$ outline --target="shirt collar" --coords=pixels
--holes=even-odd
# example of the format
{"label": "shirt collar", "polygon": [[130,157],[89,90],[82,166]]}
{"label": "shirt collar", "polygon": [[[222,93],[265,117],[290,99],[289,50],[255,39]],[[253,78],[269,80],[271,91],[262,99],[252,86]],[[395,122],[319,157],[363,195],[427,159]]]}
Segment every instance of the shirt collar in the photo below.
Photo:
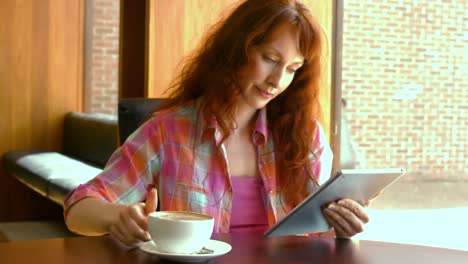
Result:
{"label": "shirt collar", "polygon": [[[258,146],[259,145],[263,145],[268,139],[268,132],[267,111],[265,107],[260,109],[256,120],[252,136],[253,143]],[[215,141],[218,148],[222,139],[222,134],[218,126],[218,123],[215,116],[213,114],[206,124],[203,133],[203,138],[210,135],[214,136]],[[210,133],[215,133],[213,134]]]}
{"label": "shirt collar", "polygon": [[267,112],[266,107],[262,107],[264,108],[260,109],[257,118],[253,132],[252,138],[255,145],[261,145],[266,144],[264,143],[268,141],[268,131]]}

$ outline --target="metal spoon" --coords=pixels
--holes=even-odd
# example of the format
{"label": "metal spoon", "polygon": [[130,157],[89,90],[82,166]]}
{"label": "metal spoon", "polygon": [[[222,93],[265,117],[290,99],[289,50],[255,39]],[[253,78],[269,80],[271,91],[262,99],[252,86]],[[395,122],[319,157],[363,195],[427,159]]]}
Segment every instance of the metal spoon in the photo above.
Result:
{"label": "metal spoon", "polygon": [[210,254],[214,253],[214,250],[204,247],[203,248],[197,251],[196,254]]}

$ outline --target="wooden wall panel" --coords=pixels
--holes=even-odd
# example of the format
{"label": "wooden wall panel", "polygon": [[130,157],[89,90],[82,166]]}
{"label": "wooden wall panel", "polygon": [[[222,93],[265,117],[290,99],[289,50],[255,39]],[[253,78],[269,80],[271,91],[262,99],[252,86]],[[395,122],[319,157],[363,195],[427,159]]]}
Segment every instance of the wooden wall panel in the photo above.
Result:
{"label": "wooden wall panel", "polygon": [[[38,149],[59,150],[61,146],[63,117],[68,111],[82,111],[82,72],[84,1],[40,0],[1,0],[0,5],[0,62],[0,156],[12,149]],[[50,209],[56,213],[57,207],[15,181],[0,168],[0,221],[31,220],[49,217]]]}
{"label": "wooden wall panel", "polygon": [[175,67],[182,57],[184,52],[184,6],[186,1],[156,0],[150,0],[149,5],[148,54],[149,54],[147,83],[148,87],[148,97],[157,97],[161,96],[168,85],[173,75]]}
{"label": "wooden wall panel", "polygon": [[[198,43],[208,26],[217,21],[220,16],[221,12],[238,4],[238,1],[232,0],[207,1],[203,0],[187,0],[183,1],[163,0],[149,0],[148,59],[148,74],[147,78],[148,88],[148,97],[158,97],[163,95],[175,73],[176,68],[183,57],[189,53]],[[331,65],[332,29],[332,20],[333,0],[326,1],[304,0],[303,2],[308,6],[319,21],[322,26],[327,37],[326,49],[324,52],[324,68],[323,88],[321,94],[321,100],[323,108],[323,118],[322,123],[328,136],[330,130],[331,84],[330,69]]]}
{"label": "wooden wall panel", "polygon": [[162,96],[163,92],[167,89],[182,59],[194,49],[209,26],[217,21],[222,11],[237,2],[233,0],[214,1],[194,0],[181,1],[163,0],[149,0],[149,8],[148,65],[148,97],[157,97]]}

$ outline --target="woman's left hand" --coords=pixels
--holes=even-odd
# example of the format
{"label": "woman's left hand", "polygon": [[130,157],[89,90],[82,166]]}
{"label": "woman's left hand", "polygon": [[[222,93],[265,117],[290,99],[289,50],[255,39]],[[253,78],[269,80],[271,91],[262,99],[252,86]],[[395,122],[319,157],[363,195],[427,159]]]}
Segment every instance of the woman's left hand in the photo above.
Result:
{"label": "woman's left hand", "polygon": [[[335,230],[336,237],[344,238],[348,238],[360,233],[364,230],[363,225],[369,222],[369,218],[366,212],[364,207],[357,202],[353,200],[349,199],[342,199],[337,202],[333,202],[323,209],[324,216],[330,224]],[[368,201],[365,205],[368,205]]]}

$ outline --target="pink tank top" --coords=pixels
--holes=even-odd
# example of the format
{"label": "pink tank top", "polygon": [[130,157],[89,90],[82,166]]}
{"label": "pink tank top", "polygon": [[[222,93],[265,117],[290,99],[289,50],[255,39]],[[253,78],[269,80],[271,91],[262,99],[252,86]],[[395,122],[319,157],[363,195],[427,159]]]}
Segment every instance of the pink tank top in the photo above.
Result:
{"label": "pink tank top", "polygon": [[233,190],[232,211],[231,215],[230,230],[231,233],[264,233],[268,228],[268,223],[267,214],[264,202],[263,189],[263,184],[261,178],[257,177],[231,177],[231,179]]}

